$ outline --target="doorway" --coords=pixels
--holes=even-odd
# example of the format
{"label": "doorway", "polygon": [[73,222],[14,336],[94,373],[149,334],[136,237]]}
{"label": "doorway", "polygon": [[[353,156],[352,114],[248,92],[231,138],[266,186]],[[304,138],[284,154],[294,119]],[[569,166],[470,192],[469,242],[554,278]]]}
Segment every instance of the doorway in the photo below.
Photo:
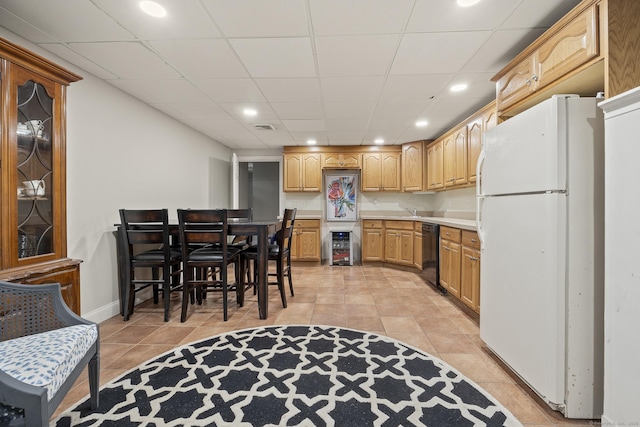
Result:
{"label": "doorway", "polygon": [[280,214],[280,166],[279,162],[260,162],[252,161],[246,162],[240,161],[238,170],[239,172],[239,196],[238,200],[239,204],[239,208],[249,208],[253,209],[253,216],[255,220],[260,221],[275,220]]}

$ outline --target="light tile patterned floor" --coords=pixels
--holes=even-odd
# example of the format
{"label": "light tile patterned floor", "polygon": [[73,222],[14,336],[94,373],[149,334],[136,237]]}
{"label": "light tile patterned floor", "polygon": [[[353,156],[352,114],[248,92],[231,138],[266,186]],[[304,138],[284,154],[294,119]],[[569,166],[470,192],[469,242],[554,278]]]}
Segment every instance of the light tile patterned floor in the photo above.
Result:
{"label": "light tile patterned floor", "polygon": [[[228,322],[222,320],[222,306],[218,294],[210,295],[202,306],[191,306],[187,322],[180,323],[180,295],[172,294],[172,313],[170,322],[163,322],[162,308],[148,301],[136,307],[132,317],[126,324],[119,315],[100,324],[101,340],[101,385],[148,360],[177,346],[228,331],[272,324],[321,324],[341,326],[386,335],[415,346],[447,362],[485,389],[510,410],[524,426],[594,426],[600,422],[585,420],[566,420],[558,413],[551,410],[511,374],[502,367],[480,340],[477,317],[452,302],[452,297],[443,296],[424,283],[419,275],[386,267],[374,266],[307,266],[296,264],[292,267],[295,297],[288,295],[288,308],[283,310],[277,288],[269,287],[269,319],[259,321],[256,298],[251,292],[247,293],[245,306],[239,309],[230,298]],[[57,414],[71,406],[89,393],[86,372],[74,386],[60,406]]]}

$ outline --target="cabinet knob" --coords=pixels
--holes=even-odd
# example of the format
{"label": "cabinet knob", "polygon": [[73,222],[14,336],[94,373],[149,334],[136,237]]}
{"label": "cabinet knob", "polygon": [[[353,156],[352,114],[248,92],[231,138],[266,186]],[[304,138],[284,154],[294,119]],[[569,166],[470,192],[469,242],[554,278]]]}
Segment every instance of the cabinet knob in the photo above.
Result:
{"label": "cabinet knob", "polygon": [[473,243],[476,243],[476,239],[471,239],[472,244]]}

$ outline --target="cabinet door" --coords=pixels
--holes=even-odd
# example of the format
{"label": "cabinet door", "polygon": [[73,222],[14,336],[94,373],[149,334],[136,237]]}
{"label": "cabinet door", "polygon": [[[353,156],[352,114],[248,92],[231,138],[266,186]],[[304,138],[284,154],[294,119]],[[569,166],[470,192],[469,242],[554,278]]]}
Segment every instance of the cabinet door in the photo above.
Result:
{"label": "cabinet door", "polygon": [[403,231],[398,233],[399,244],[398,263],[405,265],[413,265],[414,261],[414,241],[413,237],[414,233],[413,231]]}
{"label": "cabinet door", "polygon": [[402,187],[403,191],[422,191],[423,177],[423,142],[419,141],[402,145]]}
{"label": "cabinet door", "polygon": [[428,177],[427,182],[429,190],[438,189],[443,187],[444,178],[443,171],[443,140],[436,142],[429,146],[427,157],[428,165],[427,169]]}
{"label": "cabinet door", "polygon": [[301,260],[317,261],[320,259],[319,248],[319,229],[301,229],[299,237],[299,255],[298,259]]}
{"label": "cabinet door", "polygon": [[537,62],[535,66],[535,71],[538,77],[537,90],[557,80],[592,59],[599,55],[599,46],[597,37],[598,25],[596,5],[593,5],[560,30],[541,46],[537,53]]}
{"label": "cabinet door", "polygon": [[445,290],[449,290],[449,285],[451,273],[451,256],[450,241],[441,239],[440,244],[440,284]]}
{"label": "cabinet door", "polygon": [[496,82],[497,101],[498,109],[501,111],[508,107],[525,98],[534,90],[535,79],[537,79],[537,76],[533,77],[535,73],[534,70],[534,57],[528,57],[518,64]]}
{"label": "cabinet door", "polygon": [[315,153],[313,154],[304,154],[302,158],[302,191],[307,192],[320,192],[322,187],[322,182],[321,161],[320,154]]}
{"label": "cabinet door", "polygon": [[400,180],[401,180],[400,169],[400,153],[382,153],[382,179],[381,183],[383,191],[400,191],[401,187]]}
{"label": "cabinet door", "polygon": [[360,153],[328,153],[322,155],[322,168],[360,168],[361,158]]}
{"label": "cabinet door", "polygon": [[8,107],[5,113],[8,117],[7,150],[8,156],[3,159],[2,172],[3,189],[6,193],[7,206],[3,206],[2,261],[2,268],[6,268],[34,264],[66,257],[65,190],[65,175],[63,170],[64,140],[62,122],[64,112],[62,107],[63,95],[62,86],[24,68],[12,64],[8,88]]}
{"label": "cabinet door", "polygon": [[362,191],[382,191],[382,161],[380,153],[364,153],[362,156],[362,182],[361,187]]}
{"label": "cabinet door", "polygon": [[384,255],[383,251],[384,245],[383,233],[382,229],[363,229],[362,242],[362,261],[380,261],[384,260]]}
{"label": "cabinet door", "polygon": [[480,258],[479,251],[473,248],[463,247],[462,252],[460,299],[468,306],[475,311],[479,311],[479,293],[480,271]]}
{"label": "cabinet door", "polygon": [[80,302],[80,290],[79,265],[73,265],[59,270],[44,274],[36,275],[19,280],[20,283],[33,284],[60,283],[61,287],[62,297],[71,310],[80,315],[81,311]]}
{"label": "cabinet door", "polygon": [[302,154],[294,153],[296,154],[284,154],[284,180],[283,184],[285,192],[297,192],[302,190],[302,184],[301,180],[302,174]]}
{"label": "cabinet door", "polygon": [[397,230],[386,230],[385,233],[385,246],[384,244],[385,261],[396,263],[400,262],[399,261],[399,238]]}
{"label": "cabinet door", "polygon": [[453,137],[454,139],[455,155],[454,164],[455,176],[454,185],[459,185],[467,183],[467,126],[463,126],[455,132]]}
{"label": "cabinet door", "polygon": [[444,181],[444,187],[453,186],[455,183],[456,172],[455,167],[455,159],[456,155],[455,142],[452,135],[443,138],[443,159]]}
{"label": "cabinet door", "polygon": [[469,123],[467,126],[467,170],[468,182],[476,182],[476,171],[477,161],[479,157],[482,146],[482,137],[483,133],[482,128],[482,118],[477,118]]}
{"label": "cabinet door", "polygon": [[417,230],[414,234],[414,249],[413,253],[414,257],[414,266],[420,270],[422,270],[422,261],[423,263],[422,256],[423,258],[422,251],[422,232]]}
{"label": "cabinet door", "polygon": [[461,276],[461,244],[453,242],[449,242],[449,265],[448,290],[454,297],[460,298]]}

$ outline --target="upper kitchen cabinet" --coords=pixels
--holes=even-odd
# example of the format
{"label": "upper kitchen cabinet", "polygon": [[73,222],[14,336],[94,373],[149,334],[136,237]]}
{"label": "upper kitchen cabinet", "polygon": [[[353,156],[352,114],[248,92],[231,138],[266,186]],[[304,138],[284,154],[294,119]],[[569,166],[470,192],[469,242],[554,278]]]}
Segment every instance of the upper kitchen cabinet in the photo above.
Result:
{"label": "upper kitchen cabinet", "polygon": [[80,80],[80,76],[70,72],[31,52],[0,38],[1,105],[2,119],[1,133],[0,206],[3,215],[0,224],[0,279],[24,283],[60,282],[65,301],[76,313],[80,313],[79,261],[67,259],[66,206],[66,88],[70,83]]}
{"label": "upper kitchen cabinet", "polygon": [[362,154],[362,175],[361,190],[370,192],[389,191],[401,191],[401,185],[400,158],[401,156],[400,147],[392,146],[388,147],[371,147],[377,151],[369,151]]}
{"label": "upper kitchen cabinet", "polygon": [[321,153],[284,153],[284,192],[320,192],[322,187],[321,157]]}
{"label": "upper kitchen cabinet", "polygon": [[584,71],[578,80],[572,81],[582,93],[593,95],[603,87],[603,68],[602,64],[589,70],[586,69],[602,59],[600,41],[598,37],[600,4],[592,1],[580,4],[548,30],[533,44],[526,49],[498,74],[491,80],[496,81],[496,91],[497,107],[501,115],[511,115],[524,109],[518,107],[524,104],[529,105],[539,91],[541,98],[548,97],[542,90],[559,83],[571,76],[577,76],[579,72]]}
{"label": "upper kitchen cabinet", "polygon": [[443,149],[444,143],[443,139],[439,139],[430,144],[427,148],[427,190],[436,190],[444,188],[444,162]]}
{"label": "upper kitchen cabinet", "polygon": [[346,152],[324,153],[322,155],[322,168],[349,169],[360,169],[361,165],[361,152]]}
{"label": "upper kitchen cabinet", "polygon": [[467,179],[470,184],[476,181],[476,174],[477,162],[481,151],[484,132],[488,131],[497,125],[497,115],[494,101],[489,104],[468,120],[466,125],[467,133]]}
{"label": "upper kitchen cabinet", "polygon": [[418,141],[414,142],[408,143],[402,145],[402,190],[406,192],[427,190],[423,186],[424,179],[422,178],[425,171],[424,157],[423,153],[424,149],[424,141]]}
{"label": "upper kitchen cabinet", "polygon": [[502,117],[510,117],[557,93],[568,93],[594,97],[598,91],[604,91],[605,97],[610,98],[640,85],[640,56],[637,52],[637,41],[640,37],[640,28],[637,24],[637,18],[640,14],[640,3],[636,0],[584,0],[518,55],[492,79],[496,84],[497,114]]}

